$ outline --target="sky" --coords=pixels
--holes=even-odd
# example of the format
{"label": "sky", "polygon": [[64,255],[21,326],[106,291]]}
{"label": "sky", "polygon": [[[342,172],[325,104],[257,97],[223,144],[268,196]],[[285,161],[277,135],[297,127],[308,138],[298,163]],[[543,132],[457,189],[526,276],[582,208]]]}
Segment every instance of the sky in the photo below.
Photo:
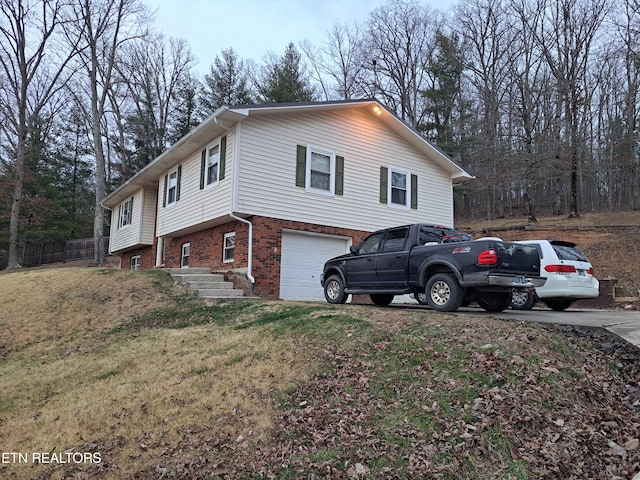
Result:
{"label": "sky", "polygon": [[[387,0],[142,0],[155,14],[155,27],[167,36],[186,39],[198,61],[196,70],[202,73],[208,72],[210,66],[222,50],[232,47],[241,59],[254,60],[259,64],[268,52],[281,56],[290,41],[297,45],[307,39],[312,45],[319,46],[323,43],[327,32],[335,21],[348,24],[365,22],[371,11],[390,2]],[[431,8],[446,12],[454,2],[450,0],[420,0]]]}

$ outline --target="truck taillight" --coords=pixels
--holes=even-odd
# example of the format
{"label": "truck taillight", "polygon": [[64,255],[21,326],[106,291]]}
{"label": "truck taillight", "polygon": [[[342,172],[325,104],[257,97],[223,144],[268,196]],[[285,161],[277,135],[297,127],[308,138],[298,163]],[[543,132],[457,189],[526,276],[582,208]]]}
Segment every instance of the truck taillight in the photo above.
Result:
{"label": "truck taillight", "polygon": [[492,249],[488,249],[490,250],[485,250],[481,252],[478,256],[478,265],[496,265],[498,262],[498,256],[496,251]]}
{"label": "truck taillight", "polygon": [[552,273],[564,274],[565,273],[572,273],[576,272],[576,270],[574,266],[570,265],[565,265],[561,264],[559,265],[549,265],[545,266],[545,271]]}

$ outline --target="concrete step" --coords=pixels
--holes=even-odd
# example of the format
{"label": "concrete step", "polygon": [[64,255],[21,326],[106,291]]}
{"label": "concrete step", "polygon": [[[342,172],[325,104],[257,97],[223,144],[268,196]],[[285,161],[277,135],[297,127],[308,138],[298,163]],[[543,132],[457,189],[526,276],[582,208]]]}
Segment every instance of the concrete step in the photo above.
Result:
{"label": "concrete step", "polygon": [[200,289],[196,291],[200,297],[205,298],[233,298],[244,297],[244,291],[237,289]]}
{"label": "concrete step", "polygon": [[246,300],[243,290],[234,288],[233,282],[225,281],[223,274],[212,274],[210,268],[171,268],[167,270],[173,279],[182,283],[187,286],[188,290],[196,294],[200,297],[211,303],[233,300]]}
{"label": "concrete step", "polygon": [[179,274],[173,274],[171,275],[173,279],[183,282],[224,282],[224,275],[220,274],[185,274],[181,273]]}
{"label": "concrete step", "polygon": [[172,276],[175,274],[184,274],[188,275],[197,274],[211,274],[211,268],[197,268],[168,268],[164,270],[168,271]]}
{"label": "concrete step", "polygon": [[215,289],[219,290],[226,289],[233,289],[234,287],[232,282],[218,281],[206,281],[204,280],[192,281],[189,279],[181,281],[186,284],[190,290]]}

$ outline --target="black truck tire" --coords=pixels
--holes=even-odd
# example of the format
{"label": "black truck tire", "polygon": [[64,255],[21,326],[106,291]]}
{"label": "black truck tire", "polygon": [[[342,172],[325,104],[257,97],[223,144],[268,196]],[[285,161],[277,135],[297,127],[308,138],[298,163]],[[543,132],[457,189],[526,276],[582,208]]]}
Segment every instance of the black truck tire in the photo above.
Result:
{"label": "black truck tire", "polygon": [[455,311],[459,308],[463,301],[464,293],[456,278],[452,274],[438,273],[429,278],[426,285],[425,290],[426,297],[428,304],[433,310],[441,312],[451,312]]}
{"label": "black truck tire", "polygon": [[331,275],[327,280],[324,285],[324,292],[325,298],[329,303],[334,304],[342,304],[346,302],[348,296],[344,290],[344,284],[341,278],[337,275]]}

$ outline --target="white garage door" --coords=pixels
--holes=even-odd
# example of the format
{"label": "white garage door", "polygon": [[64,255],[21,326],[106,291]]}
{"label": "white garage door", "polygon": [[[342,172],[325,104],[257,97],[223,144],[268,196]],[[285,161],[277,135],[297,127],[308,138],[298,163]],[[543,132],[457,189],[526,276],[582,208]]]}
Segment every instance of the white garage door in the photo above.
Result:
{"label": "white garage door", "polygon": [[288,231],[283,233],[282,239],[280,290],[280,298],[288,300],[317,300],[324,301],[323,287],[319,283],[325,261],[331,258],[348,252],[349,238],[341,237],[313,235]]}

